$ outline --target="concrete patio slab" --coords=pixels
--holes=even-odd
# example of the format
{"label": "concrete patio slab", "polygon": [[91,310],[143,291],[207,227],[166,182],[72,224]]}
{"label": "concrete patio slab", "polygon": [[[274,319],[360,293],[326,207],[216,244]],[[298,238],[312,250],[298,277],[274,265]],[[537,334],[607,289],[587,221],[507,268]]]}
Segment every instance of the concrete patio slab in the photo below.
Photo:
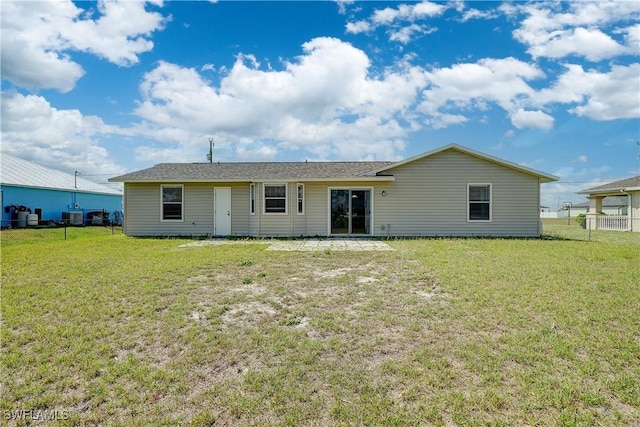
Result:
{"label": "concrete patio slab", "polygon": [[393,251],[394,249],[384,242],[376,240],[352,239],[321,239],[299,240],[237,240],[215,239],[202,240],[179,245],[180,248],[216,245],[241,244],[266,244],[270,246],[266,250],[273,251]]}
{"label": "concrete patio slab", "polygon": [[375,240],[345,239],[330,239],[326,240],[286,240],[274,242],[267,250],[274,251],[393,251],[394,249],[384,242]]}

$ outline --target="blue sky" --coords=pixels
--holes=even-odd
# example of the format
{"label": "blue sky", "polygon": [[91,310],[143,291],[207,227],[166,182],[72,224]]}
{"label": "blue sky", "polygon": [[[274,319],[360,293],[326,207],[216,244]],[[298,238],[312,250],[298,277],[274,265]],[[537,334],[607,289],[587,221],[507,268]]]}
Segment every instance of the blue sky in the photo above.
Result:
{"label": "blue sky", "polygon": [[188,2],[74,2],[60,1],[2,1],[2,151],[99,181],[161,162],[206,161],[210,136],[215,142],[214,158],[221,161],[400,160],[453,142],[561,177],[558,183],[542,185],[543,203],[555,209],[563,201],[583,201],[574,191],[606,182],[640,174],[640,4],[636,1],[528,2],[454,1],[444,2],[258,1]]}

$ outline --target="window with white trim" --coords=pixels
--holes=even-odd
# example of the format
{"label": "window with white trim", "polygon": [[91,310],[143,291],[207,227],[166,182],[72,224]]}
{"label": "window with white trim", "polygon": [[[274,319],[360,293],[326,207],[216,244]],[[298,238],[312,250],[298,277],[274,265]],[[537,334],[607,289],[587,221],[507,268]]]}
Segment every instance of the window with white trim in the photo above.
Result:
{"label": "window with white trim", "polygon": [[297,184],[297,214],[302,215],[304,214],[304,184]]}
{"label": "window with white trim", "polygon": [[256,201],[255,194],[255,184],[251,183],[253,184],[250,184],[250,213],[251,215],[255,214],[256,210],[255,201]]}
{"label": "window with white trim", "polygon": [[161,185],[161,217],[162,221],[183,221],[183,212],[184,208],[183,201],[184,185]]}
{"label": "window with white trim", "polygon": [[468,184],[468,221],[483,221],[487,222],[492,220],[492,184]]}
{"label": "window with white trim", "polygon": [[287,188],[286,184],[264,184],[264,214],[287,214],[286,204]]}

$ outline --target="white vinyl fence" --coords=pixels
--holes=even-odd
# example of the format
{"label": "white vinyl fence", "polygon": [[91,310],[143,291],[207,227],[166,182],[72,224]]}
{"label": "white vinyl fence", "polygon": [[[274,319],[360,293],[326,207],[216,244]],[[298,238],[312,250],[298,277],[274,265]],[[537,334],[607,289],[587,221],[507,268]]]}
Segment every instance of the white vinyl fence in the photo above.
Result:
{"label": "white vinyl fence", "polygon": [[631,230],[631,223],[630,219],[626,216],[616,215],[607,215],[603,216],[597,216],[597,228],[603,230],[622,231],[626,231]]}
{"label": "white vinyl fence", "polygon": [[565,211],[549,212],[540,212],[540,218],[564,218],[568,217],[568,211],[564,210]]}

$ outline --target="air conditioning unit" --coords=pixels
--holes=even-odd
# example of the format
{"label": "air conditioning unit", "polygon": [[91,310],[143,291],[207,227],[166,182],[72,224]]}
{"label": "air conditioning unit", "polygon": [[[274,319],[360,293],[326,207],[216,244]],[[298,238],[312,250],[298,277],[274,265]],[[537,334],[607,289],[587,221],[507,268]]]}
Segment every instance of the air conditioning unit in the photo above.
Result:
{"label": "air conditioning unit", "polygon": [[83,225],[83,213],[81,212],[62,212],[62,222],[66,224],[75,225]]}

